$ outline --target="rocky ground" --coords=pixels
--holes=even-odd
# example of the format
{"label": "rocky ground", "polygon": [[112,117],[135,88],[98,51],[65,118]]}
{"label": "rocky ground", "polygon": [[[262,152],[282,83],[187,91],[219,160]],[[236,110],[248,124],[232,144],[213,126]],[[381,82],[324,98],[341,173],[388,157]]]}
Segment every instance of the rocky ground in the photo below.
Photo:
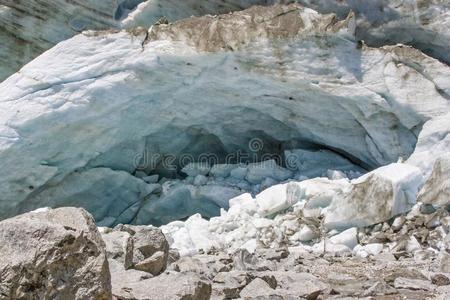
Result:
{"label": "rocky ground", "polygon": [[84,210],[75,208],[43,209],[0,222],[0,237],[5,243],[0,244],[0,299],[110,299],[246,299],[448,299],[450,291],[450,215],[447,209],[417,204],[412,211],[389,221],[358,230],[356,237],[344,232],[325,239],[325,245],[322,249],[306,246],[269,248],[259,247],[252,253],[244,249],[233,251],[226,249],[217,249],[181,257],[177,249],[170,248],[169,244],[160,229],[150,226],[119,225],[114,228],[96,228],[90,216]]}
{"label": "rocky ground", "polygon": [[[435,210],[426,206],[420,206],[423,210],[418,209],[390,221],[360,230],[354,240],[341,234],[327,239],[336,242],[337,238],[351,247],[327,246],[323,250],[306,246],[271,248],[257,248],[253,254],[243,249],[229,253],[226,249],[214,250],[180,258],[176,249],[167,250],[167,267],[166,271],[151,279],[134,270],[140,268],[132,267],[125,272],[122,263],[116,264],[127,256],[127,243],[115,241],[114,247],[108,246],[109,258],[115,257],[112,270],[113,294],[120,299],[144,299],[150,295],[146,287],[154,282],[160,285],[169,285],[174,278],[188,282],[195,281],[196,289],[186,288],[182,293],[190,293],[196,299],[207,299],[210,292],[212,299],[232,299],[236,298],[251,299],[341,299],[346,297],[355,298],[386,299],[446,299],[450,292],[450,234],[450,217],[448,211],[444,209]],[[118,235],[124,228],[120,226],[117,228],[104,230],[103,236]],[[155,262],[157,257],[164,261],[164,255],[155,253]],[[176,296],[167,294],[167,300]]]}

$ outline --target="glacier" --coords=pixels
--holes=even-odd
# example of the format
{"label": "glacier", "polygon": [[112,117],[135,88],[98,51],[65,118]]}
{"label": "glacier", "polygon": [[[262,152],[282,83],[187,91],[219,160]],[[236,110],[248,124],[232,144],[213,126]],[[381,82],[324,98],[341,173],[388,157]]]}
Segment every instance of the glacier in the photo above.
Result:
{"label": "glacier", "polygon": [[[190,18],[178,22],[124,30],[86,31],[56,45],[0,84],[0,194],[0,219],[45,206],[83,206],[94,215],[99,224],[109,226],[120,223],[163,224],[199,213],[206,217],[213,217],[229,207],[228,200],[246,192],[254,197],[266,188],[291,179],[302,180],[318,176],[357,177],[361,174],[400,160],[419,167],[425,177],[429,176],[435,160],[448,151],[450,74],[446,64],[409,46],[396,45],[373,48],[355,38],[357,21],[352,13],[339,22],[334,15],[324,15],[298,4],[284,6],[256,7],[227,15]],[[193,157],[194,163],[205,152],[218,159],[216,163],[226,165],[217,174],[183,174],[183,156]],[[274,154],[282,159],[264,168],[264,154]],[[159,174],[159,182],[146,182],[143,178]],[[239,157],[249,158],[257,165],[254,169]],[[254,151],[251,141],[258,141],[263,147]],[[289,153],[297,153],[292,169]],[[287,209],[292,202],[279,206]]]}
{"label": "glacier", "polygon": [[337,19],[344,20],[350,12],[354,12],[356,17],[355,28],[356,39],[365,41],[369,46],[377,47],[400,43],[410,45],[448,64],[450,63],[450,39],[448,29],[450,25],[450,6],[448,1],[427,1],[340,0],[225,0],[217,1],[175,0],[88,0],[77,1],[59,0],[54,1],[38,0],[29,0],[25,1],[3,1],[0,5],[0,46],[0,82],[16,72],[24,65],[56,44],[86,30],[96,30],[132,28],[139,26],[147,28],[158,22],[172,22],[192,16],[212,15],[223,14],[257,5],[285,4],[295,2],[324,14],[333,13]]}
{"label": "glacier", "polygon": [[[450,134],[449,0],[57,0],[0,1],[0,226],[0,257],[0,294],[6,297],[57,297],[83,299],[88,295],[119,299],[299,298],[311,299],[345,297],[449,298],[450,268]],[[99,263],[97,269],[89,267],[92,258]]]}

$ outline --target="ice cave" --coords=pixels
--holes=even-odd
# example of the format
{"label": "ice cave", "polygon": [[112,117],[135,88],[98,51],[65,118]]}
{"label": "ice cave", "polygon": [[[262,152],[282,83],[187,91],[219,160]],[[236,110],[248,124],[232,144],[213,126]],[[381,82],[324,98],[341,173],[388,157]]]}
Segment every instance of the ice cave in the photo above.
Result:
{"label": "ice cave", "polygon": [[[32,222],[62,222],[72,214],[101,231],[112,272],[112,295],[118,299],[150,299],[135,281],[114,281],[118,256],[122,266],[157,275],[168,266],[172,249],[181,257],[193,257],[214,251],[245,251],[253,253],[267,249],[302,247],[302,253],[330,252],[335,256],[353,255],[364,258],[380,254],[388,238],[376,240],[378,245],[366,241],[373,230],[401,232],[401,225],[413,223],[411,214],[439,215],[440,224],[426,228],[441,228],[435,245],[417,237],[402,245],[408,254],[430,246],[450,263],[449,241],[450,167],[450,6],[432,1],[393,1],[399,5],[380,1],[207,1],[101,1],[57,1],[61,6],[50,7],[45,0],[0,4],[0,39],[6,46],[0,45],[0,220],[30,213]],[[137,236],[158,227],[161,232],[153,256],[147,255]],[[132,237],[141,254],[114,253]],[[82,208],[95,219],[95,227],[83,212],[64,212],[65,207]],[[253,293],[248,282],[229,299]],[[268,280],[263,278],[254,284],[271,285]],[[134,290],[134,296],[123,296],[127,288]],[[7,240],[13,235],[3,234],[0,222],[0,236]],[[131,285],[116,293],[115,287]],[[92,294],[74,299],[96,298]],[[313,293],[301,296],[315,300]],[[0,300],[3,294],[0,271]],[[395,288],[407,286],[402,280]],[[210,299],[198,296],[185,299]],[[247,263],[240,253],[241,265]]]}

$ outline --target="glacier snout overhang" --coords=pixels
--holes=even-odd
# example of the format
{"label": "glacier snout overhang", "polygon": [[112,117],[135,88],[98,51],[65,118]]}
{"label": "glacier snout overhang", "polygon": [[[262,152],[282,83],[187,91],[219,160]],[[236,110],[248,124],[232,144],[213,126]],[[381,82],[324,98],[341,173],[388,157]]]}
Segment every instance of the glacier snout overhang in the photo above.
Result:
{"label": "glacier snout overhang", "polygon": [[[196,155],[211,152],[222,158],[228,154],[246,150],[251,139],[261,140],[269,152],[280,153],[294,143],[297,148],[329,149],[366,168],[373,168],[408,157],[413,153],[419,133],[424,123],[449,111],[450,75],[447,66],[409,47],[395,46],[374,49],[353,41],[346,32],[345,24],[334,31],[328,30],[335,25],[330,18],[305,9],[295,12],[304,24],[294,32],[276,39],[268,29],[273,19],[255,24],[240,23],[243,15],[224,21],[222,28],[212,16],[201,20],[203,30],[210,33],[198,36],[192,28],[182,24],[161,28],[149,33],[145,30],[113,32],[87,32],[59,44],[39,57],[0,85],[0,165],[3,172],[0,178],[0,214],[2,218],[43,206],[85,206],[99,220],[116,218],[128,223],[134,219],[154,187],[133,175],[146,158],[171,155],[177,159],[183,154]],[[230,45],[241,38],[243,42],[232,51],[224,49],[200,49],[216,32],[228,27],[228,35],[218,35],[223,39],[209,44]],[[231,29],[250,25],[257,29],[253,40],[233,35]],[[151,173],[159,166],[146,164],[144,172]],[[236,192],[227,190],[229,200]],[[217,210],[219,199],[211,210]],[[307,25],[315,22],[324,26]],[[148,213],[161,213],[150,209]]]}

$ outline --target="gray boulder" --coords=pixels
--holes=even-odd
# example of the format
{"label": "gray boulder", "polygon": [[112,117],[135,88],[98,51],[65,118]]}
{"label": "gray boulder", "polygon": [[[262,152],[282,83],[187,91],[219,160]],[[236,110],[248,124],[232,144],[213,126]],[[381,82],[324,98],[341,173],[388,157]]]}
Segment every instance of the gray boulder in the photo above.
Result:
{"label": "gray boulder", "polygon": [[[140,280],[137,278],[139,274],[133,274],[135,281],[131,282],[129,276],[126,283],[118,280],[118,284],[113,289],[115,298],[126,300],[142,300],[147,299],[170,300],[182,299],[185,300],[203,300],[210,299],[211,293],[211,286],[209,282],[203,279],[194,273],[165,273],[156,277],[148,279]],[[135,272],[139,271],[131,270]]]}
{"label": "gray boulder", "polygon": [[217,274],[213,280],[213,289],[212,293],[215,298],[228,299],[238,298],[241,291],[245,286],[251,282],[251,276],[247,272],[241,271],[231,271],[229,272],[221,272]]}
{"label": "gray boulder", "polygon": [[133,254],[133,246],[132,239],[131,235],[127,232],[117,231],[111,231],[106,233],[102,233],[102,237],[105,242],[106,246],[107,257],[110,261],[114,259],[121,263],[126,270],[132,266]]}
{"label": "gray boulder", "polygon": [[204,276],[212,280],[219,272],[229,272],[232,268],[232,261],[226,254],[218,255],[199,254],[192,257],[188,256],[182,257],[171,265],[171,269],[180,272],[193,272]]}
{"label": "gray boulder", "polygon": [[108,263],[105,252],[105,245],[91,216],[85,210],[77,208],[60,208],[56,209],[45,209],[20,215],[0,222],[0,299],[111,299],[111,283]]}
{"label": "gray boulder", "polygon": [[106,243],[108,258],[116,260],[122,264],[126,270],[131,268],[157,275],[164,271],[167,265],[169,250],[169,245],[164,235],[161,230],[156,228],[145,226],[119,225],[112,230],[103,233],[103,238]]}
{"label": "gray boulder", "polygon": [[248,284],[240,293],[240,297],[244,299],[256,299],[260,298],[269,299],[274,299],[278,297],[278,298],[282,299],[280,296],[275,294],[275,290],[269,286],[269,284],[265,281],[259,278],[256,278]]}

